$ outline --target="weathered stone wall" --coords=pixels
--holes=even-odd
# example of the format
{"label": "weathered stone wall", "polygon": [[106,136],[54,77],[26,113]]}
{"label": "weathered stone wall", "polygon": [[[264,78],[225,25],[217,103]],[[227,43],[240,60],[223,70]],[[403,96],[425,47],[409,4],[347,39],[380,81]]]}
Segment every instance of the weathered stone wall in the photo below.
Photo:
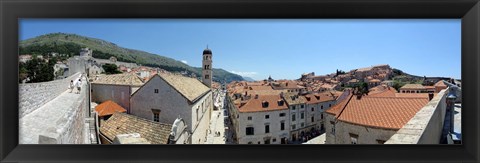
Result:
{"label": "weathered stone wall", "polygon": [[126,85],[116,85],[102,84],[98,84],[92,83],[91,85],[91,89],[92,101],[97,103],[100,104],[108,100],[111,100],[123,107],[123,108],[127,110],[127,113],[130,113],[130,104],[131,90],[130,86]]}
{"label": "weathered stone wall", "polygon": [[71,93],[64,93],[59,96],[36,111],[29,114],[19,120],[20,128],[20,144],[84,144],[86,139],[88,139],[85,134],[86,129],[85,124],[86,111],[89,107],[88,85],[84,79],[81,94]]}
{"label": "weathered stone wall", "polygon": [[64,79],[51,81],[49,82],[33,83],[19,84],[19,118],[20,118],[44,105],[45,104],[58,96],[62,93],[67,90],[71,80],[79,77],[81,73],[76,73]]}
{"label": "weathered stone wall", "polygon": [[443,123],[445,118],[446,110],[446,97],[448,93],[447,89],[445,89],[440,92],[425,106],[408,122],[394,135],[385,143],[388,144],[439,144],[442,135]]}
{"label": "weathered stone wall", "polygon": [[368,127],[361,125],[352,124],[340,121],[338,121],[338,122],[335,126],[335,144],[351,144],[351,139],[350,134],[354,134],[358,135],[357,143],[360,144],[378,144],[377,140],[386,141],[393,135],[395,134],[397,130],[384,129],[378,128],[374,128]]}

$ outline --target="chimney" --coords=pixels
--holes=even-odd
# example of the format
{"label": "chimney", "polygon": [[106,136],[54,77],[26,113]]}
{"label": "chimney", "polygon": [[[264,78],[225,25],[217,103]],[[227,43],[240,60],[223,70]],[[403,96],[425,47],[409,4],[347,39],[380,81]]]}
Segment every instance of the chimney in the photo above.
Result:
{"label": "chimney", "polygon": [[281,99],[282,98],[284,98],[284,93],[282,91],[280,94]]}
{"label": "chimney", "polygon": [[262,108],[267,108],[269,104],[267,101],[262,101]]}
{"label": "chimney", "polygon": [[257,98],[259,97],[257,93],[255,96],[255,99],[259,99]]}
{"label": "chimney", "polygon": [[430,101],[433,99],[434,95],[433,93],[428,93],[429,98],[429,102]]}

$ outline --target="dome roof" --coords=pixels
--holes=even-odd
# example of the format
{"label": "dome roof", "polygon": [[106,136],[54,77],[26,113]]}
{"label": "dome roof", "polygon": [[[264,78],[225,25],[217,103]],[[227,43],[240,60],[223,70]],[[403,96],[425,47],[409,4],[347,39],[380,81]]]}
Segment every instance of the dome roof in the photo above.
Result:
{"label": "dome roof", "polygon": [[210,54],[211,56],[212,52],[210,49],[206,48],[203,52],[203,55],[208,54]]}

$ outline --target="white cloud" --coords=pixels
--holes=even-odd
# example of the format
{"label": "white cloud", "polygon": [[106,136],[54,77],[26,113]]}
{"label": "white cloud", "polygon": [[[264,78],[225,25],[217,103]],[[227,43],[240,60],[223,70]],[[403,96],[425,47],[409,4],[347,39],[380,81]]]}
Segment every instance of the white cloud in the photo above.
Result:
{"label": "white cloud", "polygon": [[189,63],[185,60],[181,60],[182,63],[188,64]]}
{"label": "white cloud", "polygon": [[237,74],[241,76],[247,77],[251,77],[252,78],[258,74],[257,72],[243,72],[233,71],[229,71],[232,73]]}

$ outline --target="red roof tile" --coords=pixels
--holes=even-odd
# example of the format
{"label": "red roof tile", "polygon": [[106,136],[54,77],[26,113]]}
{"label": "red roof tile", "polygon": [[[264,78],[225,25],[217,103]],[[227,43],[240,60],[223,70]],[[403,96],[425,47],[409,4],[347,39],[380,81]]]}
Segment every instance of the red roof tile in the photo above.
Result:
{"label": "red roof tile", "polygon": [[99,115],[97,116],[101,117],[105,116],[112,115],[116,112],[126,112],[126,110],[122,107],[116,103],[110,100],[108,100],[95,107],[95,111],[97,111]]}
{"label": "red roof tile", "polygon": [[395,97],[374,97],[364,96],[360,99],[355,98],[357,97],[352,98],[348,104],[344,107],[343,112],[339,115],[338,120],[355,124],[366,126],[379,128],[394,129],[399,129],[403,127],[416,113],[428,103],[428,98]]}

